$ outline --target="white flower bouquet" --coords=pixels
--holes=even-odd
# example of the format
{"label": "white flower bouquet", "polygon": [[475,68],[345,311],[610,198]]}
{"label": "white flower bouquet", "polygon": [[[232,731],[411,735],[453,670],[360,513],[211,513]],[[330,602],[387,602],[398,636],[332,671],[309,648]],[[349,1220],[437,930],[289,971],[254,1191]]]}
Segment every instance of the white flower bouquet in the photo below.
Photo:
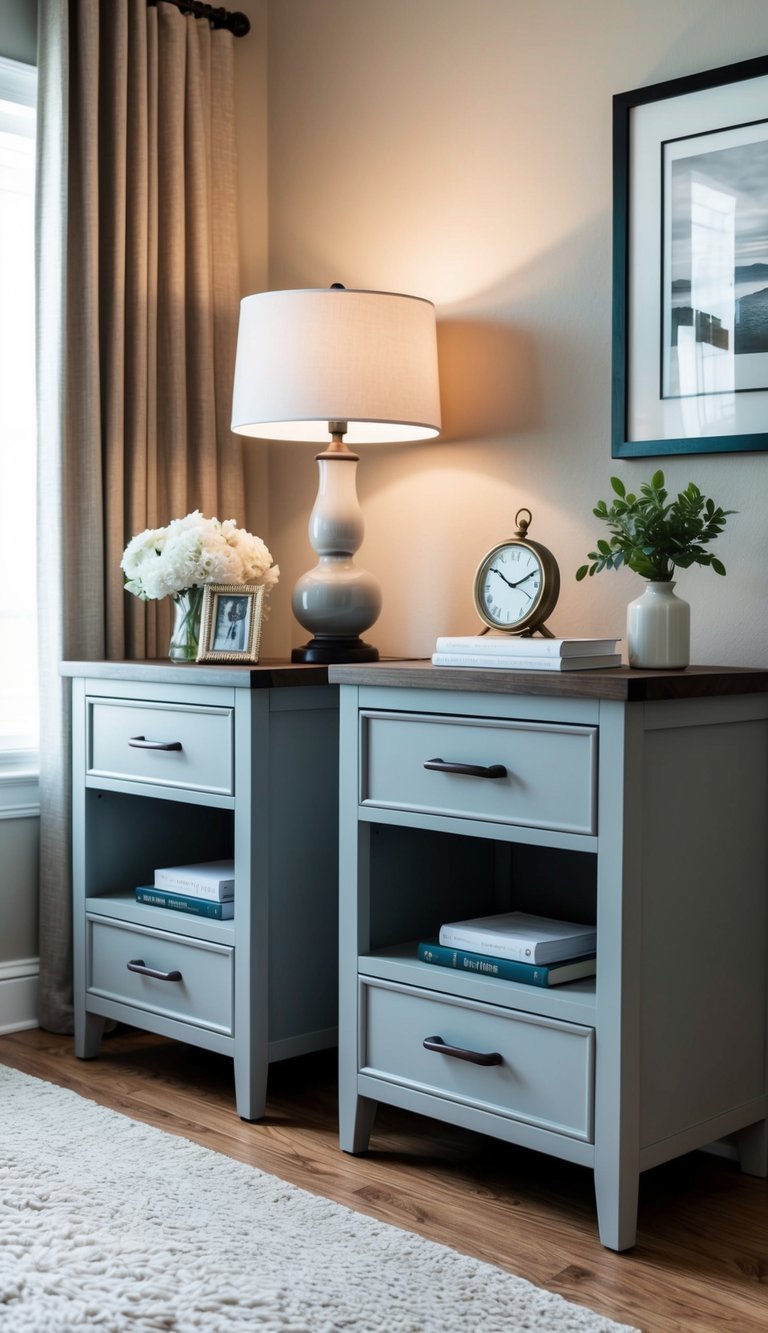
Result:
{"label": "white flower bouquet", "polygon": [[197,510],[182,518],[171,521],[166,527],[146,530],[131,539],[124,552],[120,565],[126,576],[125,589],[143,600],[161,599],[167,596],[176,597],[192,588],[212,583],[247,583],[269,587],[278,582],[279,570],[264,542],[258,537],[237,526],[234,519],[220,521],[216,518],[206,518]]}

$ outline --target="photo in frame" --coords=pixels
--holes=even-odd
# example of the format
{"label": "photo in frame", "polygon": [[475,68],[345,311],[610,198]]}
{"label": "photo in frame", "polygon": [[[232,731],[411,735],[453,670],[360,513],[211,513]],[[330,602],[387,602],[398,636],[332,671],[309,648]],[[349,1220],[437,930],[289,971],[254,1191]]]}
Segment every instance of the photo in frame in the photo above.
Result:
{"label": "photo in frame", "polygon": [[204,586],[199,645],[197,662],[258,663],[263,617],[264,587],[244,584],[208,584]]}
{"label": "photo in frame", "polygon": [[768,60],[767,56],[614,96],[612,457],[625,457],[768,450]]}

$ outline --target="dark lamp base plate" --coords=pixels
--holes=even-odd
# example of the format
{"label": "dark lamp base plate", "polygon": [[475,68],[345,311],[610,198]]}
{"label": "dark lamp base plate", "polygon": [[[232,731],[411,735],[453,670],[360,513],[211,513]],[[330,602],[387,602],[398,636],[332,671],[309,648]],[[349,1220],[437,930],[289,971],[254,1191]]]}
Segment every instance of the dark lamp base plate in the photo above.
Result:
{"label": "dark lamp base plate", "polygon": [[320,664],[373,662],[379,660],[379,654],[376,648],[355,636],[318,635],[301,647],[292,650],[291,659],[292,663]]}

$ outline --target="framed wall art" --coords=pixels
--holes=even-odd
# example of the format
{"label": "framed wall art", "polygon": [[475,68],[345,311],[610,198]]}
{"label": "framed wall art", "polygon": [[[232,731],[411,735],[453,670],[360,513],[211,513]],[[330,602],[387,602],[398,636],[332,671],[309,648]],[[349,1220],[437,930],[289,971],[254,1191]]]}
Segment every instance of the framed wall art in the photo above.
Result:
{"label": "framed wall art", "polygon": [[614,96],[613,103],[614,180],[612,456],[623,457],[768,450],[768,60],[766,56]]}
{"label": "framed wall art", "polygon": [[264,586],[243,584],[206,584],[204,588],[198,656],[198,662],[258,663],[263,616]]}

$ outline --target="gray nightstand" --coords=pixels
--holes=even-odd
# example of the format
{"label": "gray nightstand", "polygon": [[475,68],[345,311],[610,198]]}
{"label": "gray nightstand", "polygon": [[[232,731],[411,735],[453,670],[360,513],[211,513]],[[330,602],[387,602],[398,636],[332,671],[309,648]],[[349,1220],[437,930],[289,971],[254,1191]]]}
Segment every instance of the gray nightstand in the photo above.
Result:
{"label": "gray nightstand", "polygon": [[[268,1063],[336,1043],[338,694],[327,682],[327,669],[272,663],[251,667],[138,663],[77,662],[64,664],[64,673],[73,677],[75,1053],[84,1059],[97,1055],[105,1019],[114,1019],[233,1057],[237,1112],[246,1121],[264,1116]],[[234,919],[221,922],[135,902],[135,887],[152,884],[156,867],[234,856],[236,885]]]}
{"label": "gray nightstand", "polygon": [[[767,1174],[766,996],[768,925],[768,671],[696,668],[671,673],[612,670],[555,673],[434,668],[428,663],[330,667],[329,679],[341,685],[340,918],[341,922],[340,1085],[341,1146],[352,1153],[366,1150],[378,1102],[389,1103],[590,1167],[594,1172],[600,1235],[604,1245],[621,1251],[635,1243],[639,1172],[736,1132],[744,1170]],[[515,909],[597,923],[597,976],[546,989],[419,962],[415,944],[436,937],[441,923]]]}

